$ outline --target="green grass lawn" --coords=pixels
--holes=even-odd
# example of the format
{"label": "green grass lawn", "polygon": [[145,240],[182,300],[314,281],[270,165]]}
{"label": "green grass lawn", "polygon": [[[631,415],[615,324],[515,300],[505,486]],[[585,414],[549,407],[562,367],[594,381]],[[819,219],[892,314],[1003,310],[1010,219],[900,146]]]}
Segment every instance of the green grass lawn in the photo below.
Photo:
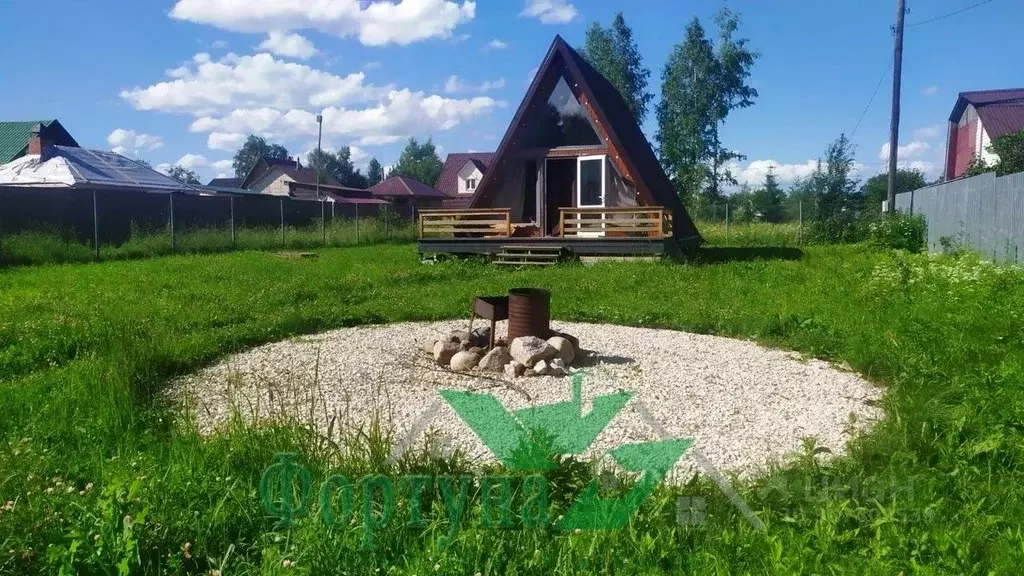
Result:
{"label": "green grass lawn", "polygon": [[[6,269],[0,279],[0,573],[156,574],[161,573],[290,574],[294,573],[413,574],[739,573],[744,574],[1011,574],[1024,563],[1024,343],[1024,273],[963,258],[893,255],[854,245],[777,250],[710,249],[695,263],[618,263],[514,272],[468,261],[421,265],[411,244],[321,250],[317,259],[286,259],[272,253],[246,252]],[[851,446],[850,455],[823,466],[806,456],[761,479],[736,486],[766,527],[755,531],[716,488],[703,480],[655,493],[624,530],[566,535],[544,527],[496,531],[479,526],[476,500],[452,541],[445,520],[433,518],[421,529],[393,523],[378,535],[374,551],[361,549],[362,530],[354,524],[329,528],[315,515],[284,529],[264,513],[256,493],[260,476],[279,451],[296,451],[318,481],[335,472],[358,478],[367,473],[464,473],[464,462],[438,462],[418,453],[389,467],[387,441],[374,429],[346,439],[341,450],[297,426],[255,430],[238,424],[228,433],[204,439],[179,423],[158,396],[168,379],[255,344],[352,324],[465,317],[470,296],[526,285],[551,288],[556,318],[670,328],[749,338],[848,364],[886,388],[886,421]],[[587,471],[571,464],[559,467],[551,503],[555,514],[587,481]],[[705,521],[697,526],[676,523],[676,497],[706,497]]]}

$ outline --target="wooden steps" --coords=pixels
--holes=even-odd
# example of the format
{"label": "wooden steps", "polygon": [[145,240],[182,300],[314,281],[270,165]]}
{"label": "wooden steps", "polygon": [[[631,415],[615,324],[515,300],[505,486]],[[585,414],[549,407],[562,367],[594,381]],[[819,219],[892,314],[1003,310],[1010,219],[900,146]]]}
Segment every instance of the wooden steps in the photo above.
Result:
{"label": "wooden steps", "polygon": [[560,245],[503,245],[493,259],[493,263],[500,265],[513,266],[549,266],[557,263],[562,255],[564,247]]}

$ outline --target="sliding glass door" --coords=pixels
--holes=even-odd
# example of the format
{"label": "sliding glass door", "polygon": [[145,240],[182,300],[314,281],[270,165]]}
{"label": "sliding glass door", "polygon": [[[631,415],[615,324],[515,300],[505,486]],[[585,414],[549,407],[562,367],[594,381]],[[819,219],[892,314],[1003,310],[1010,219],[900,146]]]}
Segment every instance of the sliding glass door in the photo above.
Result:
{"label": "sliding glass door", "polygon": [[[604,155],[596,156],[582,156],[577,159],[578,184],[577,189],[577,208],[601,208],[605,207],[606,160]],[[589,221],[582,225],[579,232],[579,236],[604,236],[603,226],[604,214],[599,212],[597,213],[582,213],[579,218]]]}

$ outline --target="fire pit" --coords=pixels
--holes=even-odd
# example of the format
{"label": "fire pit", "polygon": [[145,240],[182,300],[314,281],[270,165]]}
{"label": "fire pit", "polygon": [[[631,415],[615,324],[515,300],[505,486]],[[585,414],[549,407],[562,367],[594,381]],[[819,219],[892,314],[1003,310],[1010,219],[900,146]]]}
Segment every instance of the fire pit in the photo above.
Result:
{"label": "fire pit", "polygon": [[509,323],[508,336],[510,342],[520,337],[533,336],[543,339],[549,338],[550,332],[550,292],[546,290],[533,288],[514,288],[509,291],[508,306]]}
{"label": "fire pit", "polygon": [[496,324],[497,321],[507,320],[509,317],[509,298],[503,296],[491,297],[475,297],[469,329],[471,335],[473,331],[473,324],[476,318],[479,317],[490,320],[490,332],[488,350],[494,347]]}

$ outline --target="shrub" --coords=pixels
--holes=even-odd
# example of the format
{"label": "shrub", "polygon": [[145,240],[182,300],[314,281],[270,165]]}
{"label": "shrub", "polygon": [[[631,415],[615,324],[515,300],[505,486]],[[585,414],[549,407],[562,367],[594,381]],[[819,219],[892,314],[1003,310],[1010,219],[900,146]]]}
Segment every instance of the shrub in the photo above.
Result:
{"label": "shrub", "polygon": [[852,216],[848,216],[844,213],[827,219],[812,222],[808,229],[808,242],[819,244],[852,243],[863,241],[866,236],[866,230],[864,224]]}
{"label": "shrub", "polygon": [[869,241],[872,245],[884,248],[905,250],[912,253],[917,253],[922,251],[926,245],[927,227],[925,220],[921,215],[911,215],[898,212],[890,216],[869,224]]}

